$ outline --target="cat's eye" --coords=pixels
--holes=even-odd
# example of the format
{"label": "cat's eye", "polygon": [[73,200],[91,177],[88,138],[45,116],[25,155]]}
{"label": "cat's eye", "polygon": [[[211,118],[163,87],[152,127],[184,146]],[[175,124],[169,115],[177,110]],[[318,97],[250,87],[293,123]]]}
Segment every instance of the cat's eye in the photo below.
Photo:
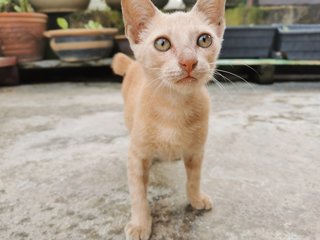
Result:
{"label": "cat's eye", "polygon": [[200,35],[197,41],[197,45],[203,48],[207,48],[211,46],[212,42],[212,37],[208,34],[204,34]]}
{"label": "cat's eye", "polygon": [[171,47],[171,43],[170,42],[167,38],[161,37],[157,39],[156,39],[154,43],[154,47],[158,50],[162,52],[168,51]]}

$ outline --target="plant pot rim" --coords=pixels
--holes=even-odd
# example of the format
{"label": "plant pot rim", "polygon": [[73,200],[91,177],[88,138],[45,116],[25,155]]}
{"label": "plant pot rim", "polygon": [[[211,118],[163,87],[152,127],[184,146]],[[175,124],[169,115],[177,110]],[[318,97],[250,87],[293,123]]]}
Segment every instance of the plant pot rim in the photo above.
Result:
{"label": "plant pot rim", "polygon": [[77,29],[64,29],[52,30],[44,32],[44,35],[49,38],[55,37],[70,36],[74,36],[93,35],[99,35],[104,34],[109,35],[113,35],[117,34],[118,30],[117,28],[112,28],[94,29],[90,29],[81,28]]}
{"label": "plant pot rim", "polygon": [[242,25],[238,26],[230,26],[226,27],[226,30],[274,30],[278,29],[278,26],[268,25]]}
{"label": "plant pot rim", "polygon": [[17,57],[0,57],[0,68],[4,67],[8,67],[13,66],[17,64]]}
{"label": "plant pot rim", "polygon": [[11,18],[20,17],[33,18],[35,17],[47,19],[48,17],[47,15],[43,13],[33,12],[18,12],[20,13],[16,12],[2,12],[1,14],[0,12],[0,17],[13,17]]}
{"label": "plant pot rim", "polygon": [[120,40],[129,39],[125,36],[127,35],[119,34],[121,35],[116,35],[115,38],[116,40]]}

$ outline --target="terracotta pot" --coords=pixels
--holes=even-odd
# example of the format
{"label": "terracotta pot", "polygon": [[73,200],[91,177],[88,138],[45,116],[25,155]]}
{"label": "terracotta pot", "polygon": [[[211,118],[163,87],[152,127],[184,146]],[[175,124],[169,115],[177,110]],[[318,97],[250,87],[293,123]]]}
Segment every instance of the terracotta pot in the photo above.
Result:
{"label": "terracotta pot", "polygon": [[53,12],[73,12],[87,9],[88,6],[90,2],[90,0],[55,0],[51,1],[45,0],[29,0],[32,5],[37,11],[50,13]]}
{"label": "terracotta pot", "polygon": [[129,40],[127,39],[125,35],[117,35],[115,38],[117,46],[119,51],[127,55],[132,56],[134,55],[130,46]]}
{"label": "terracotta pot", "polygon": [[119,31],[115,28],[107,28],[103,29],[78,29],[56,30],[49,31],[45,32],[45,37],[51,38],[50,45],[53,50],[56,54],[62,61],[71,62],[77,62],[95,60],[105,57],[111,54],[114,44],[114,35]]}
{"label": "terracotta pot", "polygon": [[19,76],[17,66],[17,58],[15,57],[0,57],[0,85],[4,85],[6,86],[11,85],[15,85],[19,84]]}
{"label": "terracotta pot", "polygon": [[46,29],[47,19],[47,15],[39,13],[0,13],[0,51],[6,56],[17,56],[19,62],[33,61],[42,59],[44,47],[44,42],[43,33]]}

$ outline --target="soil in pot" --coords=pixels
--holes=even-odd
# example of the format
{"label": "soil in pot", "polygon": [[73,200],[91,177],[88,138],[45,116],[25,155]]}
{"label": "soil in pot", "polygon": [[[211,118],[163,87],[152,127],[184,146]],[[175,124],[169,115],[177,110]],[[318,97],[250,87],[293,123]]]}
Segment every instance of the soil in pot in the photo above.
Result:
{"label": "soil in pot", "polygon": [[43,55],[44,45],[44,41],[43,32],[45,31],[47,22],[47,15],[39,13],[0,13],[0,38],[1,52],[6,56],[17,56],[19,62],[33,61],[42,59]]}

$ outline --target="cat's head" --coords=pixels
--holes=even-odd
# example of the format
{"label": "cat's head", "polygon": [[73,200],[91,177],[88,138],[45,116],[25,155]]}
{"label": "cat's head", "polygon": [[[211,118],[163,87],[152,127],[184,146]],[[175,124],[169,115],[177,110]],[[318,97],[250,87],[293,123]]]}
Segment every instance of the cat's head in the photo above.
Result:
{"label": "cat's head", "polygon": [[127,36],[136,58],[142,65],[150,81],[154,81],[154,83],[180,91],[188,92],[207,83],[212,78],[216,65],[216,61],[220,52],[225,26],[224,14],[225,12],[225,0],[199,0],[190,12],[177,12],[170,14],[166,14],[161,12],[154,6],[150,0],[122,0],[122,9]]}

